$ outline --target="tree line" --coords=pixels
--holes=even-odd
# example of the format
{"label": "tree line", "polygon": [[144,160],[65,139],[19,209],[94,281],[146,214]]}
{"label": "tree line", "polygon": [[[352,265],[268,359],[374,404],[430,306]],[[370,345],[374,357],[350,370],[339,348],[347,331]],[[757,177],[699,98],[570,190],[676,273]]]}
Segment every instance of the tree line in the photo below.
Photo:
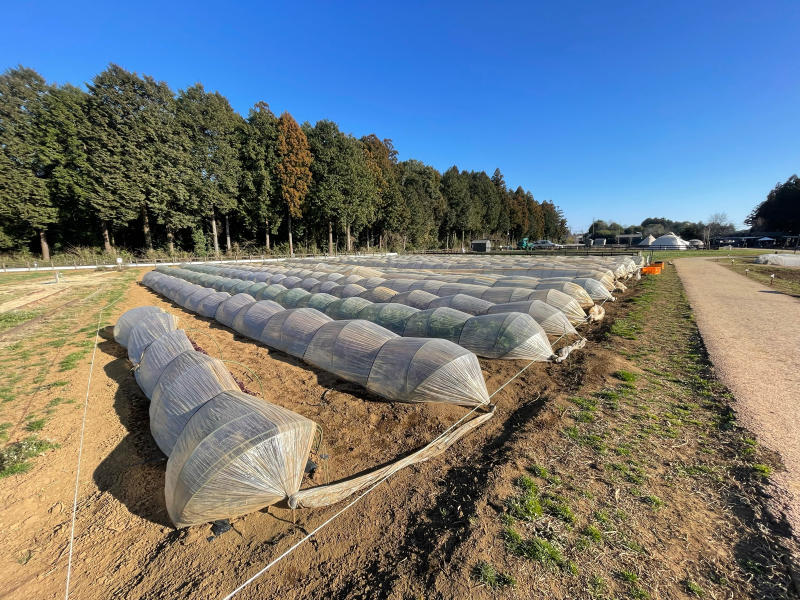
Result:
{"label": "tree line", "polygon": [[638,233],[644,238],[651,234],[656,238],[670,232],[674,233],[686,240],[695,239],[706,241],[711,237],[733,233],[736,229],[725,213],[715,213],[709,217],[706,222],[676,221],[661,217],[650,217],[645,219],[638,225],[632,225],[624,226],[612,221],[597,220],[592,223],[587,233],[591,238],[601,238],[614,239],[617,235]]}
{"label": "tree line", "polygon": [[287,111],[276,117],[265,102],[256,103],[245,118],[237,113],[222,94],[205,90],[200,83],[176,93],[165,83],[111,64],[82,89],[71,85],[50,85],[34,70],[20,66],[0,74],[0,251],[38,248],[47,260],[51,247],[102,246],[107,253],[122,248],[182,250],[201,254],[241,247],[273,249],[276,244],[286,245],[292,254],[298,238],[307,247],[352,250],[356,247],[391,249],[452,248],[474,235],[510,242],[522,237],[562,239],[569,233],[562,212],[551,201],[537,202],[529,190],[508,188],[499,168],[493,174],[449,168],[444,174],[416,159],[400,161],[391,141],[372,134],[359,138],[342,132],[333,120],[299,124]]}
{"label": "tree line", "polygon": [[753,232],[767,232],[793,234],[800,234],[800,178],[796,175],[792,175],[784,183],[778,183],[768,194],[766,199],[757,206],[753,210],[745,220]]}

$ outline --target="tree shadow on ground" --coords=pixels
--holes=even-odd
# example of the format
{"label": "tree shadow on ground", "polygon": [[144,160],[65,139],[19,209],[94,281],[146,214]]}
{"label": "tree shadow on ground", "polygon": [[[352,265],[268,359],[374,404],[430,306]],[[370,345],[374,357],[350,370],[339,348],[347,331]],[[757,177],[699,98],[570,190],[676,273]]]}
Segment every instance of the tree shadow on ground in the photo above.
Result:
{"label": "tree shadow on ground", "polygon": [[113,340],[113,327],[106,327],[101,332],[103,341],[97,345],[101,351],[115,358],[103,368],[107,376],[118,384],[114,399],[114,408],[126,432],[125,437],[96,468],[93,474],[94,481],[101,491],[107,491],[132,513],[157,524],[172,527],[166,508],[164,490],[166,458],[157,446],[151,435],[149,427],[149,402],[139,388],[132,373],[125,349]]}

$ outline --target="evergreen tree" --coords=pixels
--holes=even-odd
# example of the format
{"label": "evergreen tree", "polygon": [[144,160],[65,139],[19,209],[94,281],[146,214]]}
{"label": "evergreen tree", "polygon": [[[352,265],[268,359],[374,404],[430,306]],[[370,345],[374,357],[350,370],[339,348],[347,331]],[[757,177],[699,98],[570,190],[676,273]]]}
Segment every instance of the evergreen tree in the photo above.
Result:
{"label": "evergreen tree", "polygon": [[399,163],[401,190],[408,208],[409,216],[408,228],[404,233],[404,238],[408,238],[414,246],[423,247],[437,244],[436,236],[443,216],[446,210],[445,202],[441,192],[441,176],[436,169],[421,162],[413,159]]}
{"label": "evergreen tree", "polygon": [[90,242],[86,235],[89,230],[86,222],[90,220],[91,208],[88,195],[91,187],[89,160],[86,144],[90,129],[86,114],[87,93],[73,86],[66,86],[51,89],[44,99],[42,112],[38,125],[43,141],[43,169],[46,175],[50,200],[58,210],[58,229],[61,237],[72,244],[82,241]]}
{"label": "evergreen tree", "polygon": [[43,259],[48,261],[50,256],[46,230],[58,220],[58,210],[51,200],[46,181],[44,138],[39,127],[43,107],[49,88],[42,77],[33,70],[21,66],[16,69],[11,69],[0,75],[0,244],[6,247],[20,245],[34,235],[38,235]]}
{"label": "evergreen tree", "polygon": [[[796,175],[792,175],[783,183],[778,183],[769,193],[766,200],[759,204],[744,221],[755,231],[782,232],[796,234],[800,233],[800,180]],[[713,219],[711,220],[728,221],[726,219]]]}
{"label": "evergreen tree", "polygon": [[294,256],[292,233],[292,217],[300,218],[311,181],[312,175],[310,168],[312,164],[312,157],[306,136],[294,119],[288,112],[284,112],[278,119],[278,142],[277,151],[278,161],[276,169],[279,192],[287,210],[288,239],[289,243],[290,255]]}
{"label": "evergreen tree", "polygon": [[356,139],[341,132],[336,124],[327,120],[321,120],[313,128],[307,125],[304,128],[313,158],[311,169],[313,177],[308,200],[310,212],[320,221],[320,225],[327,225],[329,252],[332,252],[332,222],[337,221],[346,237],[346,252],[352,252],[352,230],[357,234],[373,215],[377,190],[375,175],[367,166],[365,149]]}
{"label": "evergreen tree", "polygon": [[240,188],[240,217],[248,228],[254,233],[258,231],[262,223],[265,230],[265,247],[269,252],[271,244],[270,235],[276,233],[282,219],[282,215],[277,202],[277,186],[276,177],[278,130],[277,119],[265,102],[259,102],[250,111],[246,126],[241,131],[240,151],[242,172]]}
{"label": "evergreen tree", "polygon": [[447,206],[445,218],[443,222],[446,235],[448,239],[451,232],[461,233],[461,249],[463,249],[464,232],[470,229],[471,223],[471,212],[472,200],[469,187],[469,176],[466,172],[461,173],[455,165],[447,170],[442,177],[442,194]]}
{"label": "evergreen tree", "polygon": [[383,249],[383,242],[388,232],[405,231],[409,218],[407,207],[400,189],[397,174],[397,153],[390,139],[380,140],[374,133],[360,139],[364,148],[367,167],[372,174],[376,190],[376,199],[374,207],[375,214],[372,222],[379,235],[379,248]]}
{"label": "evergreen tree", "polygon": [[512,240],[518,240],[528,235],[530,230],[530,220],[529,203],[524,190],[522,187],[518,187],[509,197],[509,207],[510,227]]}
{"label": "evergreen tree", "polygon": [[241,172],[238,143],[243,122],[233,110],[225,97],[217,92],[206,92],[202,85],[198,83],[179,94],[177,102],[179,119],[188,136],[191,150],[191,177],[190,190],[197,199],[200,213],[211,221],[213,252],[219,253],[217,216],[222,215],[225,225],[226,251],[231,252],[230,217],[237,208]]}
{"label": "evergreen tree", "polygon": [[145,247],[149,249],[153,247],[150,218],[153,214],[161,222],[171,222],[182,198],[186,199],[187,193],[183,188],[185,169],[185,147],[181,141],[175,115],[174,95],[167,85],[148,76],[141,77],[112,64],[88,86],[90,95],[86,105],[90,130],[87,141],[92,188],[89,200],[101,223],[105,250],[111,251],[109,226],[120,227],[139,219]]}
{"label": "evergreen tree", "polygon": [[499,168],[496,168],[492,176],[492,183],[494,183],[497,200],[499,204],[499,211],[496,226],[496,232],[504,238],[510,236],[511,224],[511,218],[509,200],[509,193],[503,176]]}

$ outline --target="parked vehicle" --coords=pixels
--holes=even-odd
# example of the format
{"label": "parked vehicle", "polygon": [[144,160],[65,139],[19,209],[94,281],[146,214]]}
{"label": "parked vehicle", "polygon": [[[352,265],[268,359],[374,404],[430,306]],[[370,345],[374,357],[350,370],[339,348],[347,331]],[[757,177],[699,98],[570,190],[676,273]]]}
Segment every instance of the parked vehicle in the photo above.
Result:
{"label": "parked vehicle", "polygon": [[554,243],[549,240],[538,240],[532,243],[529,243],[529,247],[532,247],[536,249],[556,249],[564,247],[559,244]]}

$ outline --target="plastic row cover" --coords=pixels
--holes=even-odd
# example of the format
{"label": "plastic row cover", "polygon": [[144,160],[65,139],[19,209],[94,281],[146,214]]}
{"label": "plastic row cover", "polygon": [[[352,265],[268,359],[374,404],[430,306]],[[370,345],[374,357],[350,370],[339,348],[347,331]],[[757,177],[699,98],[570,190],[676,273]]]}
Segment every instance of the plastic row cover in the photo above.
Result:
{"label": "plastic row cover", "polygon": [[[403,338],[376,324],[358,320],[333,321],[327,316],[312,308],[302,308],[274,311],[274,307],[254,308],[262,304],[246,294],[237,294],[222,302],[216,313],[231,323],[247,329],[249,335],[267,345],[302,359],[349,381],[353,381],[388,399],[409,402],[444,402],[473,406],[488,404],[488,395],[478,361],[474,354],[448,340]],[[153,271],[152,276],[142,279],[145,284],[174,301],[193,283]],[[256,311],[252,319],[248,318],[251,309]],[[263,321],[261,332],[256,331]],[[240,317],[240,311],[248,312]]]}
{"label": "plastic row cover", "polygon": [[794,267],[800,267],[800,255],[780,254],[763,254],[755,258],[755,263],[760,264],[767,264],[779,266]]}
{"label": "plastic row cover", "polygon": [[[549,289],[536,290],[530,295],[532,299],[498,304],[463,294],[457,294],[442,297],[420,290],[401,292],[381,286],[362,290],[358,297],[373,302],[403,304],[420,309],[448,307],[473,315],[506,312],[522,312],[530,315],[550,335],[576,334],[573,325],[586,321],[586,315],[578,303],[571,297],[557,290]],[[342,285],[331,281],[321,282],[313,278],[302,279],[288,294],[284,283],[293,284],[284,277],[281,284],[252,283],[242,286],[240,291],[245,291],[258,299],[265,298],[274,300],[286,307],[305,306],[305,290],[310,290],[323,306],[307,304],[325,312],[324,307],[336,297],[348,297],[345,291],[351,291],[355,284]],[[258,273],[203,265],[195,265],[187,269],[164,269],[162,272],[221,289],[232,286],[228,277],[209,280],[204,273],[217,272],[235,273],[239,277],[252,278]]]}
{"label": "plastic row cover", "polygon": [[[221,361],[195,351],[183,330],[173,330],[153,339],[143,350],[144,355],[135,372],[136,378],[144,393],[151,399],[150,412],[151,431],[158,445],[168,456],[165,484],[165,495],[168,514],[177,527],[182,527],[240,515],[294,496],[299,490],[316,428],[316,423],[295,413],[243,393]],[[143,316],[166,313],[141,308],[124,313],[118,322],[119,341],[136,337],[140,329],[150,329]]]}
{"label": "plastic row cover", "polygon": [[368,258],[362,257],[342,257],[336,261],[350,267],[354,264],[367,265],[380,269],[389,267],[407,269],[421,269],[437,271],[457,270],[495,273],[505,270],[544,269],[561,269],[584,270],[595,268],[610,269],[610,265],[616,266],[625,264],[630,257],[604,257],[618,259],[616,262],[596,260],[601,257],[504,257],[496,256],[476,258],[472,256],[439,258],[420,256]]}
{"label": "plastic row cover", "polygon": [[[315,308],[336,320],[349,319],[361,319],[375,323],[399,335],[407,337],[432,337],[446,339],[458,344],[480,356],[492,358],[519,359],[546,361],[555,357],[545,331],[528,312],[532,307],[521,302],[522,312],[495,311],[491,314],[475,316],[442,305],[424,310],[396,303],[374,303],[360,297],[338,298],[328,294],[313,294],[301,288],[287,290],[280,285],[251,284],[247,289],[257,298],[271,298],[287,308],[302,307]],[[543,311],[552,321],[548,323],[562,335],[575,331],[563,314],[545,305]],[[242,322],[239,326],[224,309],[232,302],[222,304],[216,319],[244,334],[258,339],[258,332]],[[193,279],[197,274],[181,269],[172,269],[177,276]],[[229,286],[230,278],[218,278],[212,285],[218,288]],[[254,300],[248,294],[243,292],[239,304]],[[559,314],[562,319],[553,318],[553,313]]]}
{"label": "plastic row cover", "polygon": [[[486,285],[463,283],[442,280],[436,275],[417,275],[415,277],[388,279],[380,277],[363,277],[356,274],[336,279],[335,283],[316,277],[320,281],[308,291],[330,292],[331,288],[344,285],[341,296],[359,295],[367,289],[380,286],[398,292],[420,289],[439,296],[447,296],[462,293],[496,303],[533,299],[533,291],[538,290],[556,289],[573,297],[581,307],[588,308],[594,304],[592,297],[583,287],[571,281],[567,281],[532,284],[530,288],[508,287],[491,287]],[[230,277],[248,278],[252,270],[207,266],[193,266],[192,269],[218,269],[218,273]],[[288,288],[294,287],[302,281],[302,277],[277,272],[270,277],[269,283],[280,283]],[[611,296],[604,289],[600,300],[607,300]],[[597,289],[597,285],[592,288]]]}
{"label": "plastic row cover", "polygon": [[118,321],[114,329],[114,336],[116,341],[128,350],[128,357],[134,365],[138,365],[142,359],[143,352],[151,343],[164,334],[175,330],[177,325],[177,318],[156,307],[140,307],[126,312]]}

